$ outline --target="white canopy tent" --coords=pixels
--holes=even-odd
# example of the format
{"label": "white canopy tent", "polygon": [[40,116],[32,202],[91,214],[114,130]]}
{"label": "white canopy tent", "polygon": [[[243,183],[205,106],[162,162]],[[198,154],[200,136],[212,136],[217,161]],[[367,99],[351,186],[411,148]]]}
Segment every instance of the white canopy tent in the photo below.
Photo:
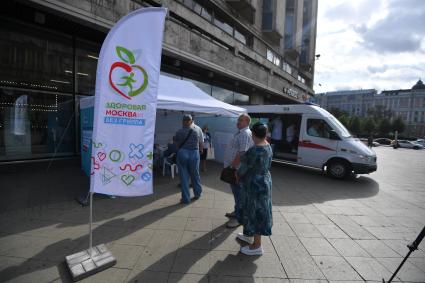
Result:
{"label": "white canopy tent", "polygon": [[[195,121],[200,127],[207,124],[214,139],[221,141],[213,145],[216,153],[215,160],[221,160],[227,140],[229,139],[236,130],[235,124],[237,116],[246,111],[246,109],[223,102],[214,98],[200,89],[191,82],[160,75],[158,89],[157,114],[155,132],[155,142],[164,146],[170,141],[177,130],[182,126],[181,122],[183,113],[189,113],[194,114]],[[80,99],[80,109],[93,109],[94,103],[94,96]],[[87,127],[82,131],[83,139],[83,143],[87,143],[91,138],[91,131]],[[83,111],[90,114],[82,114],[82,121],[90,120],[92,124],[93,118],[85,115],[93,116],[93,111]]]}
{"label": "white canopy tent", "polygon": [[241,113],[247,111],[243,108],[234,106],[218,100],[209,95],[197,87],[191,82],[160,75],[158,93],[158,100],[157,109],[172,110],[191,112],[195,112],[216,115],[230,117],[236,117]]}
{"label": "white canopy tent", "polygon": [[[246,109],[225,103],[214,98],[200,89],[191,82],[160,75],[159,79],[157,108],[162,110],[179,111],[194,113],[202,113],[217,116],[236,117],[241,113],[246,112]],[[93,107],[94,103],[94,96],[80,99],[80,105],[84,108]]]}

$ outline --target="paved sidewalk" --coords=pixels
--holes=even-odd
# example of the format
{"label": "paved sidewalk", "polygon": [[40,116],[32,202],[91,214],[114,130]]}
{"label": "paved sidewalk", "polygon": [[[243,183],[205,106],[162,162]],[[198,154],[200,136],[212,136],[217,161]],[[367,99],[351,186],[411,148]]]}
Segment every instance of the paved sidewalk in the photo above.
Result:
{"label": "paved sidewalk", "polygon": [[[382,278],[388,279],[407,252],[406,244],[413,241],[425,223],[425,196],[424,179],[425,166],[412,177],[421,187],[411,187],[404,193],[399,193],[396,183],[384,171],[347,181],[336,181],[323,176],[320,172],[280,165],[273,165],[273,237],[262,237],[265,253],[262,257],[249,257],[239,253],[240,244],[234,238],[241,228],[227,229],[223,226],[228,219],[223,215],[233,209],[233,198],[229,187],[218,179],[221,166],[210,161],[207,173],[202,173],[203,193],[201,199],[188,205],[178,205],[180,197],[177,179],[155,175],[154,196],[111,199],[96,195],[94,202],[94,245],[105,242],[117,259],[117,265],[80,282],[360,282],[369,281],[382,282]],[[46,172],[47,163],[36,163],[5,170],[0,168],[0,187],[2,191],[0,205],[0,282],[71,282],[64,261],[65,256],[88,248],[88,207],[80,207],[73,198],[88,189],[88,178],[81,172],[77,161],[57,162]],[[425,243],[421,243],[420,250],[414,252],[395,281],[412,282],[425,282]],[[382,150],[383,160],[388,152]]]}

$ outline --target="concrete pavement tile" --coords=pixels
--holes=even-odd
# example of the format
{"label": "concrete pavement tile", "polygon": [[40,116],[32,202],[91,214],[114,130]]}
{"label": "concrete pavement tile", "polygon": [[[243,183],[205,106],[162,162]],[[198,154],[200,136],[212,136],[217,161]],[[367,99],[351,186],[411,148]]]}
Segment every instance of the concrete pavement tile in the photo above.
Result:
{"label": "concrete pavement tile", "polygon": [[214,200],[212,199],[204,199],[202,198],[196,201],[192,202],[192,208],[210,208],[210,209],[214,208]]}
{"label": "concrete pavement tile", "polygon": [[293,223],[299,223],[310,224],[310,221],[303,215],[305,214],[299,213],[283,213],[283,215],[287,222],[292,224]]}
{"label": "concrete pavement tile", "polygon": [[184,273],[207,274],[210,268],[209,251],[205,250],[178,249],[178,251],[171,271],[173,272]]}
{"label": "concrete pavement tile", "polygon": [[120,268],[132,269],[138,260],[144,250],[144,247],[140,246],[124,245],[114,243],[109,249],[113,256],[116,258],[117,262],[115,266],[115,267]]}
{"label": "concrete pavement tile", "polygon": [[[409,251],[407,245],[412,243],[411,241],[403,240],[384,240],[383,242],[390,248],[395,251],[401,256],[406,256]],[[416,250],[410,254],[409,258],[423,258],[423,259],[425,263],[425,252],[419,249],[417,250]]]}
{"label": "concrete pavement tile", "polygon": [[356,240],[357,243],[373,257],[400,257],[397,253],[385,245],[382,241],[376,240]]}
{"label": "concrete pavement tile", "polygon": [[346,259],[354,268],[361,276],[364,280],[374,280],[378,281],[383,279],[381,278],[389,278],[390,272],[375,259],[374,258],[356,257],[346,257]]}
{"label": "concrete pavement tile", "polygon": [[388,229],[384,227],[363,227],[367,230],[372,234],[378,239],[383,240],[387,239],[390,240],[400,239],[404,239],[404,234],[402,233],[394,233],[392,232]]}
{"label": "concrete pavement tile", "polygon": [[423,271],[425,272],[425,260],[422,258],[409,258],[408,261],[415,265],[415,266],[419,268]]}
{"label": "concrete pavement tile", "polygon": [[315,225],[316,227],[325,238],[349,238],[349,236],[342,230],[337,226],[335,224],[331,224],[329,225]]}
{"label": "concrete pavement tile", "polygon": [[297,237],[291,237],[276,235],[278,236],[272,236],[270,237],[274,247],[275,247],[283,266],[286,273],[289,278],[319,279],[326,279],[322,273]]}
{"label": "concrete pavement tile", "polygon": [[2,255],[6,255],[30,259],[30,258],[55,262],[60,262],[65,256],[73,253],[78,245],[78,241],[72,241],[68,239],[62,240],[54,240],[50,238],[16,235],[12,235],[6,241],[3,237],[1,242],[2,246]]}
{"label": "concrete pavement tile", "polygon": [[182,231],[185,229],[188,218],[184,217],[178,217],[168,216],[161,219],[157,228],[158,229],[177,230]]}
{"label": "concrete pavement tile", "polygon": [[204,218],[188,218],[184,231],[203,231],[210,232],[212,229],[212,219]]}
{"label": "concrete pavement tile", "polygon": [[169,279],[168,277],[167,283],[208,283],[209,278],[208,275],[198,274],[189,274],[177,273],[173,272],[169,274]]}
{"label": "concrete pavement tile", "polygon": [[71,282],[71,278],[68,274],[64,274],[61,279],[61,271],[64,272],[64,264],[61,268],[55,264],[49,262],[31,259],[27,260],[20,258],[0,256],[0,282],[51,282],[57,280],[64,282]]}
{"label": "concrete pavement tile", "polygon": [[374,221],[371,217],[364,215],[357,215],[353,216],[349,216],[352,220],[358,224],[358,225],[368,227],[382,227],[382,225],[381,224]]}
{"label": "concrete pavement tile", "polygon": [[123,237],[120,238],[115,241],[116,243],[121,244],[131,245],[138,246],[144,246],[148,244],[153,235],[155,231],[156,230],[144,228],[143,229],[135,230],[128,230]]}
{"label": "concrete pavement tile", "polygon": [[[196,207],[192,207],[189,217],[194,218],[210,218],[208,219],[214,218],[215,214],[215,210],[213,209]],[[225,212],[226,211],[220,211],[219,217],[224,216]]]}
{"label": "concrete pavement tile", "polygon": [[327,225],[332,224],[332,223],[326,215],[322,214],[317,214],[307,213],[305,214],[304,214],[309,220],[312,224],[317,225]]}
{"label": "concrete pavement tile", "polygon": [[328,255],[337,256],[339,255],[337,251],[332,247],[326,239],[322,238],[305,238],[299,237],[300,240],[311,256],[312,255]]}
{"label": "concrete pavement tile", "polygon": [[137,270],[133,269],[131,272],[123,282],[139,283],[148,282],[163,283],[167,283],[168,278],[170,273],[166,272],[162,272],[146,270]]}
{"label": "concrete pavement tile", "polygon": [[249,256],[234,252],[231,253],[222,251],[212,251],[210,254],[210,268],[209,275],[249,276],[254,277],[265,277],[286,278],[286,275],[276,255],[272,254],[266,253],[261,256]]}
{"label": "concrete pavement tile", "polygon": [[231,190],[229,185],[228,188],[228,192],[224,192],[216,190],[214,192],[214,200],[217,201],[229,201],[233,199],[233,195]]}
{"label": "concrete pavement tile", "polygon": [[354,207],[340,207],[340,210],[343,211],[343,215],[350,216],[360,216],[364,214],[360,208]]}
{"label": "concrete pavement tile", "polygon": [[313,280],[297,279],[289,279],[289,282],[292,283],[328,283],[328,281],[326,280],[322,280],[316,279],[318,280]]}
{"label": "concrete pavement tile", "polygon": [[108,282],[112,283],[119,282],[126,282],[126,279],[130,273],[130,271],[131,270],[112,267],[105,270],[95,274],[82,280],[77,282],[88,283],[97,283]]}
{"label": "concrete pavement tile", "polygon": [[171,212],[167,214],[167,216],[182,217],[189,217],[190,213],[192,208],[189,206],[185,206],[177,210]]}
{"label": "concrete pavement tile", "polygon": [[[425,282],[425,271],[419,268],[407,261],[406,261],[398,272],[396,276],[403,281],[414,282]],[[403,259],[401,258],[377,258],[377,260],[389,270],[389,277],[384,277],[388,280],[398,267]]]}
{"label": "concrete pavement tile", "polygon": [[313,256],[313,258],[316,263],[325,275],[328,280],[361,280],[360,276],[356,272],[342,257],[328,256]]}
{"label": "concrete pavement tile", "polygon": [[269,278],[249,277],[229,276],[222,276],[210,275],[209,278],[209,283],[289,283],[289,279],[273,278]]}
{"label": "concrete pavement tile", "polygon": [[188,231],[184,231],[183,234],[182,238],[179,245],[179,248],[189,249],[193,249],[210,250],[211,246],[211,232],[204,232]]}
{"label": "concrete pavement tile", "polygon": [[[212,230],[219,229],[221,228],[219,227],[225,227],[225,224],[230,220],[226,217],[222,217],[224,218],[215,218],[211,219],[212,221]],[[242,231],[242,227],[241,226],[235,229]],[[202,218],[205,219],[207,218]]]}
{"label": "concrete pavement tile", "polygon": [[140,270],[146,269],[154,271],[170,271],[174,261],[175,255],[182,237],[184,231],[162,230],[156,230],[154,234],[148,244],[144,249],[141,255],[134,268]]}
{"label": "concrete pavement tile", "polygon": [[289,224],[293,229],[296,234],[300,237],[321,237],[322,235],[316,227],[312,224],[295,224],[289,223]]}
{"label": "concrete pavement tile", "polygon": [[[400,216],[398,215],[404,215],[402,214],[397,214],[391,217],[392,221],[393,221],[399,225],[402,226],[406,227],[411,228],[423,227],[423,222],[419,221],[412,217]],[[405,210],[404,212],[406,212]]]}
{"label": "concrete pavement tile", "polygon": [[350,239],[329,239],[329,241],[333,246],[342,256],[347,257],[369,257],[370,255],[359,246],[354,240]]}
{"label": "concrete pavement tile", "polygon": [[[293,205],[295,204],[290,205],[286,205],[279,208],[279,210],[283,213],[308,213],[317,214],[322,213],[317,208],[315,205],[306,203],[307,204],[299,205]],[[294,199],[297,197],[293,197]],[[297,196],[299,196],[298,193]],[[288,197],[290,196],[285,196]]]}
{"label": "concrete pavement tile", "polygon": [[352,220],[349,216],[341,215],[330,215],[329,218],[341,229],[348,235],[353,239],[375,239],[375,237],[370,233],[363,228]]}
{"label": "concrete pavement tile", "polygon": [[234,200],[230,200],[226,199],[228,200],[214,200],[214,208],[222,209],[224,211],[229,211],[233,210],[235,205]]}
{"label": "concrete pavement tile", "polygon": [[295,234],[290,226],[285,222],[280,222],[276,223],[273,223],[272,231],[273,235],[278,235],[291,236],[295,236]]}
{"label": "concrete pavement tile", "polygon": [[344,213],[344,212],[341,208],[333,206],[318,204],[316,204],[316,206],[321,212],[322,213],[328,215],[343,215]]}
{"label": "concrete pavement tile", "polygon": [[215,241],[214,234],[213,236],[214,244],[211,249],[215,251],[228,251],[237,252],[239,251],[241,246],[237,240],[236,239],[236,233],[233,233],[228,236],[228,237],[220,239],[219,241]]}
{"label": "concrete pavement tile", "polygon": [[134,266],[133,270],[142,271],[140,270],[156,271],[167,272],[171,271],[177,252],[176,251],[170,252],[165,251],[155,252],[151,249],[145,246],[142,253]]}

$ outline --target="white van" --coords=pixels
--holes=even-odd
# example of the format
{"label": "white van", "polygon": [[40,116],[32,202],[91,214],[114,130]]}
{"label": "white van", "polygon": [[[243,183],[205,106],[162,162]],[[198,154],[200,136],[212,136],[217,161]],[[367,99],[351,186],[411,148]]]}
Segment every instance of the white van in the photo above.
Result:
{"label": "white van", "polygon": [[270,138],[274,153],[273,157],[273,161],[288,163],[316,168],[326,170],[326,173],[332,177],[342,179],[348,176],[352,173],[359,174],[366,174],[377,171],[376,154],[357,138],[353,138],[347,129],[331,114],[318,106],[309,104],[299,104],[295,105],[272,105],[244,106],[251,117],[258,118],[262,121],[268,123],[271,134]]}

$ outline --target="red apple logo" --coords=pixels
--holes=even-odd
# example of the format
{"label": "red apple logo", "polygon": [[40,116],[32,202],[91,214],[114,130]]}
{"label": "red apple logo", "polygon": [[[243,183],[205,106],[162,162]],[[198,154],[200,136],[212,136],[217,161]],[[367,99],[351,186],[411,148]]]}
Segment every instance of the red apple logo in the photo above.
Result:
{"label": "red apple logo", "polygon": [[[135,58],[133,53],[127,49],[118,45],[116,48],[117,54],[121,61],[115,62],[111,65],[109,76],[109,82],[112,88],[119,94],[125,98],[131,100],[131,98],[136,96],[145,90],[148,84],[148,75],[144,68],[138,65],[135,65]],[[114,82],[112,75],[114,70],[120,68],[124,70],[128,73],[121,77],[121,82]],[[134,76],[138,71],[143,77],[143,83],[138,83]],[[118,87],[120,85],[121,89]]]}

